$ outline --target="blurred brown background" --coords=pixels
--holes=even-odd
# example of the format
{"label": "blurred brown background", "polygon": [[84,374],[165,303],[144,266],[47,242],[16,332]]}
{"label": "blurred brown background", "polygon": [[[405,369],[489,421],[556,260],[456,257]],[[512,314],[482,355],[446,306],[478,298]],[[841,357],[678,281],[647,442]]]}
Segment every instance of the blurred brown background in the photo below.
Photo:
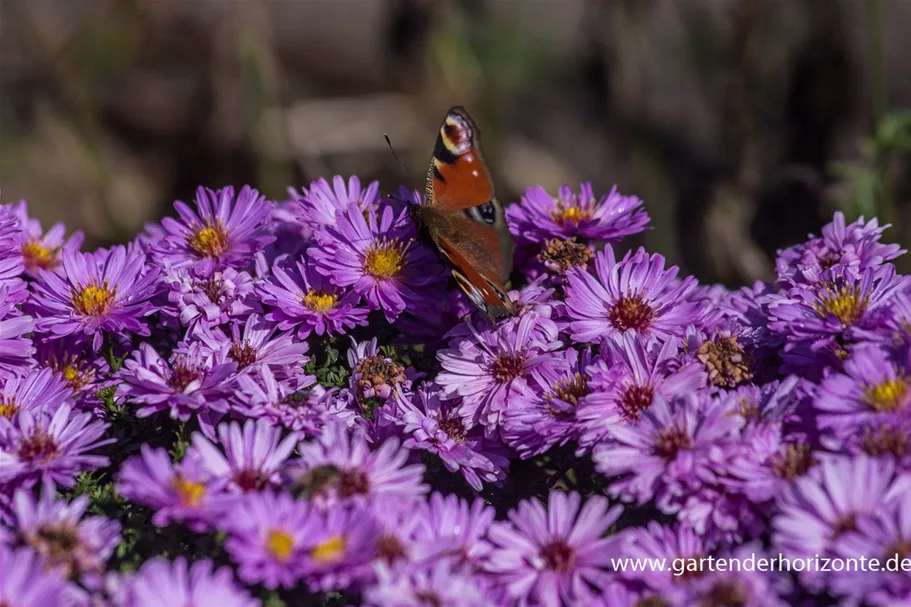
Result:
{"label": "blurred brown background", "polygon": [[[911,104],[911,0],[0,0],[0,187],[5,203],[24,198],[45,225],[58,220],[88,233],[87,247],[131,238],[148,221],[169,213],[173,199],[191,200],[196,185],[252,184],[271,197],[284,198],[287,190],[336,173],[381,179],[386,193],[404,180],[382,137],[387,131],[419,188],[442,114],[450,105],[464,104],[478,120],[501,200],[516,200],[527,186],[593,181],[597,193],[617,182],[622,192],[644,197],[655,228],[640,241],[704,280],[734,284],[771,274],[774,251],[817,230],[837,207],[907,225],[911,118],[901,110]],[[908,238],[892,229],[888,239]]]}

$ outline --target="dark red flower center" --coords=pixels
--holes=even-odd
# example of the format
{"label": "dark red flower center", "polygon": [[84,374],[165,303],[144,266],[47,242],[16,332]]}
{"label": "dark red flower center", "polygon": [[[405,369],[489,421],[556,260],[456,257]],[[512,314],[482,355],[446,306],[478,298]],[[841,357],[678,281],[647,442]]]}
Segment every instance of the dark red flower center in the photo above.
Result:
{"label": "dark red flower center", "polygon": [[189,384],[198,379],[202,376],[201,370],[198,366],[186,364],[184,361],[178,361],[174,367],[168,382],[169,387],[175,392],[183,392]]}
{"label": "dark red flower center", "polygon": [[244,492],[259,490],[265,488],[268,483],[268,478],[260,470],[256,469],[245,468],[239,471],[234,475],[233,480],[238,487]]}
{"label": "dark red flower center", "polygon": [[680,451],[692,448],[693,444],[692,438],[687,431],[686,425],[682,421],[678,421],[662,429],[658,434],[654,442],[654,453],[660,457],[669,461],[674,459]]}
{"label": "dark red flower center", "polygon": [[627,384],[622,390],[618,401],[618,405],[623,416],[629,423],[634,423],[639,420],[643,412],[647,410],[651,405],[654,395],[654,388],[650,385]]}
{"label": "dark red flower center", "polygon": [[430,591],[419,591],[415,593],[415,597],[419,600],[421,605],[428,607],[443,607],[443,602],[438,595]]}
{"label": "dark red flower center", "polygon": [[771,458],[772,469],[776,476],[789,481],[806,474],[817,462],[809,445],[805,443],[790,443],[781,447],[778,452]]}
{"label": "dark red flower center", "polygon": [[525,368],[525,363],[528,356],[523,352],[512,354],[500,353],[493,362],[491,370],[491,374],[499,383],[505,383],[522,376]]}
{"label": "dark red flower center", "polygon": [[217,276],[214,276],[209,278],[200,284],[200,288],[212,304],[219,304],[225,293],[224,284],[221,278]]}
{"label": "dark red flower center", "polygon": [[634,605],[634,607],[671,607],[671,604],[664,598],[656,594],[652,594],[639,599]]}
{"label": "dark red flower center", "polygon": [[655,310],[637,294],[621,296],[608,310],[608,317],[613,327],[620,331],[630,330],[645,331],[651,326],[655,316]]}
{"label": "dark red flower center", "polygon": [[38,429],[21,444],[18,453],[20,459],[26,462],[39,465],[48,463],[54,459],[58,452],[58,447],[53,437],[42,430]]}
{"label": "dark red flower center", "polygon": [[376,541],[376,553],[382,559],[391,564],[404,558],[407,556],[407,551],[400,541],[394,535],[388,534],[384,534]]}
{"label": "dark red flower center", "polygon": [[742,607],[747,605],[749,597],[745,589],[739,584],[732,580],[723,580],[715,583],[703,597],[699,600],[699,607]]}
{"label": "dark red flower center", "polygon": [[48,560],[50,565],[58,565],[68,563],[73,560],[74,553],[80,546],[78,530],[72,523],[65,521],[57,521],[39,526],[35,533],[34,537],[28,538],[28,542],[38,552]]}
{"label": "dark red flower center", "polygon": [[833,526],[832,531],[832,535],[833,539],[839,537],[843,534],[848,532],[857,530],[857,514],[852,512],[844,515],[837,520]]}
{"label": "dark red flower center", "polygon": [[257,349],[247,341],[234,340],[229,350],[229,357],[238,363],[238,369],[243,369],[255,363],[257,359]]}
{"label": "dark red flower center", "polygon": [[343,498],[349,498],[358,495],[368,495],[370,488],[369,476],[362,470],[355,468],[341,471],[338,478],[338,495]]}
{"label": "dark red flower center", "polygon": [[549,543],[542,548],[540,552],[540,556],[544,562],[547,568],[560,573],[564,573],[571,570],[574,566],[575,562],[575,555],[573,550],[566,542],[561,539],[557,539]]}
{"label": "dark red flower center", "polygon": [[861,439],[861,447],[864,452],[873,457],[881,457],[885,455],[890,455],[898,459],[904,458],[909,452],[909,436],[903,429],[884,422],[876,429],[867,426]]}

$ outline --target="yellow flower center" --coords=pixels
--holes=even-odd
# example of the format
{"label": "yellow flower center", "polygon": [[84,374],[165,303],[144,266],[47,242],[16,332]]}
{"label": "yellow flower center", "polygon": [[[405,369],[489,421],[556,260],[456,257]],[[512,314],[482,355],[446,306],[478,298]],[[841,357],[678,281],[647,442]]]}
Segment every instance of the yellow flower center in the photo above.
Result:
{"label": "yellow flower center", "polygon": [[72,301],[74,306],[79,313],[86,316],[100,316],[107,312],[110,308],[116,293],[107,287],[107,282],[101,286],[90,285],[81,289],[79,292],[74,292],[72,296]]}
{"label": "yellow flower center", "polygon": [[338,561],[342,558],[346,547],[346,541],[344,537],[336,534],[318,544],[311,552],[311,558],[316,562],[320,564],[326,564]]}
{"label": "yellow flower center", "polygon": [[32,240],[25,244],[21,248],[21,252],[23,256],[25,265],[28,269],[33,271],[37,269],[49,269],[56,266],[56,249],[51,249],[45,246],[38,241]]}
{"label": "yellow flower center", "polygon": [[364,264],[364,271],[377,278],[384,279],[389,279],[401,271],[404,256],[410,243],[403,243],[398,239],[384,240],[372,243],[366,253]]}
{"label": "yellow flower center", "polygon": [[190,238],[189,243],[190,247],[203,257],[216,257],[220,255],[227,249],[228,243],[228,235],[220,224],[212,226],[206,226],[200,229]]}
{"label": "yellow flower center", "polygon": [[172,487],[178,495],[182,506],[187,507],[197,507],[201,504],[206,492],[206,488],[204,484],[186,479],[178,474],[171,482]]}
{"label": "yellow flower center", "polygon": [[7,400],[0,398],[0,417],[10,418],[19,410],[19,406],[14,399]]}
{"label": "yellow flower center", "polygon": [[903,378],[896,378],[877,384],[864,387],[864,401],[877,412],[894,412],[900,409],[904,405],[908,391],[908,386],[906,382]]}
{"label": "yellow flower center", "polygon": [[577,225],[584,221],[590,220],[592,216],[590,209],[584,207],[575,200],[568,204],[564,201],[556,199],[554,208],[550,212],[551,219],[555,222],[562,225],[570,224]]}
{"label": "yellow flower center", "polygon": [[861,295],[860,286],[841,286],[833,285],[822,290],[819,295],[819,301],[814,305],[814,309],[821,318],[825,318],[829,314],[836,316],[843,325],[852,325],[860,319],[866,310],[868,303],[868,297]]}
{"label": "yellow flower center", "polygon": [[275,529],[270,529],[267,535],[266,546],[268,551],[273,557],[282,562],[287,561],[290,557],[293,547],[293,539],[289,534],[283,531]]}
{"label": "yellow flower center", "polygon": [[337,295],[324,293],[319,291],[310,290],[304,297],[304,305],[309,309],[315,312],[324,313],[331,311],[335,307],[338,298]]}

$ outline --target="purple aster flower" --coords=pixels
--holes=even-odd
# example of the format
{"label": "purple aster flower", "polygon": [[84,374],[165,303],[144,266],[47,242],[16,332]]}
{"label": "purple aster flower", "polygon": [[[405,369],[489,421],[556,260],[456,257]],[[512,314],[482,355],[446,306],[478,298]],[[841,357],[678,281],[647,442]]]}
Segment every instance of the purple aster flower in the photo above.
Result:
{"label": "purple aster flower", "polygon": [[413,370],[407,369],[382,353],[375,337],[370,340],[359,343],[352,338],[352,346],[349,350],[347,356],[348,363],[353,371],[349,380],[351,392],[360,400],[373,399],[386,400],[390,398],[395,391],[410,391],[413,380],[417,378]]}
{"label": "purple aster flower", "polygon": [[8,295],[12,298],[6,303],[17,304],[22,303],[28,296],[25,282],[18,277],[24,273],[24,265],[20,250],[25,241],[24,235],[18,219],[12,210],[6,206],[0,205],[0,286],[5,286],[8,290]]}
{"label": "purple aster flower", "polygon": [[476,308],[460,290],[452,290],[441,293],[433,306],[425,306],[419,309],[406,310],[395,322],[395,326],[401,333],[405,342],[415,344],[424,344],[428,350],[435,350],[445,343],[445,337],[465,318],[472,314]]}
{"label": "purple aster flower", "polygon": [[320,435],[324,426],[331,422],[340,423],[348,426],[352,425],[356,414],[351,404],[353,398],[347,390],[327,389],[317,383],[307,390],[307,384],[299,379],[297,388],[277,380],[267,366],[258,373],[241,375],[237,379],[237,390],[232,401],[232,409],[246,417],[267,419],[271,424],[282,426],[291,431],[310,437],[316,437]]}
{"label": "purple aster flower", "polygon": [[265,316],[270,321],[277,322],[280,330],[296,330],[298,338],[305,339],[313,332],[320,336],[327,335],[343,334],[356,326],[366,325],[369,310],[361,306],[361,298],[350,290],[337,287],[307,262],[298,261],[293,268],[273,267],[273,277],[259,286],[262,302],[272,309]]}
{"label": "purple aster flower", "polygon": [[294,434],[290,434],[282,440],[280,428],[272,426],[269,420],[248,420],[241,426],[238,422],[222,423],[216,428],[221,449],[200,434],[193,433],[191,452],[200,459],[205,469],[214,477],[227,479],[229,488],[245,492],[262,489],[269,486],[276,486],[281,482],[280,472],[295,446],[298,437]]}
{"label": "purple aster flower", "polygon": [[832,551],[840,559],[879,559],[879,565],[883,570],[855,570],[828,576],[828,581],[831,594],[849,597],[857,601],[873,605],[896,605],[907,604],[911,598],[911,578],[906,570],[886,571],[886,567],[896,562],[900,565],[902,561],[911,557],[911,494],[903,492],[871,517],[856,519],[856,529],[847,531],[836,540]]}
{"label": "purple aster flower", "polygon": [[427,510],[426,503],[422,501],[407,502],[396,500],[380,499],[375,502],[372,509],[376,517],[379,529],[375,544],[374,565],[393,566],[408,563],[416,564],[426,554],[421,545],[425,539],[427,523]]}
{"label": "purple aster flower", "polygon": [[860,278],[865,270],[878,267],[886,262],[896,258],[905,252],[896,244],[883,244],[879,242],[882,235],[889,225],[880,226],[875,218],[866,223],[862,217],[847,226],[844,214],[836,211],[832,222],[822,228],[822,236],[818,238],[811,237],[808,242],[785,249],[780,252],[776,262],[779,278],[779,283],[785,286],[793,286],[797,284],[812,284],[820,280],[827,270],[836,266],[843,267],[856,278]]}
{"label": "purple aster flower", "polygon": [[0,483],[14,483],[29,486],[40,478],[67,487],[72,487],[78,472],[107,466],[110,462],[107,457],[87,453],[101,446],[115,442],[114,438],[102,439],[108,424],[93,419],[93,414],[75,411],[69,403],[63,402],[54,410],[44,407],[33,411],[23,410],[11,419],[0,418]]}
{"label": "purple aster flower", "polygon": [[245,322],[252,312],[259,308],[254,296],[256,284],[249,273],[231,268],[217,269],[211,261],[202,261],[191,267],[167,267],[163,280],[168,289],[169,307],[163,308],[163,312],[176,316],[182,325],[186,326],[192,332],[199,327],[210,328],[230,322]]}
{"label": "purple aster flower", "polygon": [[191,605],[195,607],[257,607],[261,604],[233,580],[231,569],[226,567],[215,569],[211,561],[207,560],[198,561],[189,566],[185,558],[181,556],[171,562],[158,557],[147,561],[130,581],[124,607],[183,607]]}
{"label": "purple aster flower", "polygon": [[804,340],[811,343],[815,350],[831,345],[837,336],[851,337],[852,328],[861,327],[875,317],[877,312],[890,304],[894,295],[907,288],[909,277],[896,277],[894,265],[889,264],[865,270],[858,279],[845,268],[837,267],[824,273],[820,280],[810,286],[796,286],[783,295],[773,295],[768,297],[769,328],[790,341]]}
{"label": "purple aster flower", "polygon": [[[805,477],[799,479],[780,496],[778,502],[778,513],[772,521],[774,545],[789,557],[832,556],[831,549],[843,534],[857,529],[861,521],[882,512],[893,488],[894,478],[894,464],[888,459],[873,459],[866,456],[846,457],[828,457]],[[822,572],[807,571],[805,581],[817,582]]]}
{"label": "purple aster flower", "polygon": [[696,284],[696,279],[690,276],[678,282],[676,265],[666,270],[664,257],[656,254],[650,256],[641,248],[634,255],[631,251],[618,263],[611,248],[607,246],[595,259],[595,276],[579,270],[572,270],[567,274],[566,297],[566,312],[571,321],[569,331],[575,341],[590,342],[629,331],[645,336],[655,336],[663,340],[671,336],[682,337],[687,326],[701,322],[705,306],[703,302],[686,301]]}
{"label": "purple aster flower", "polygon": [[21,374],[23,368],[31,365],[34,348],[32,342],[26,335],[33,331],[34,321],[32,317],[20,314],[14,303],[10,300],[10,290],[9,285],[0,285],[0,376]]}
{"label": "purple aster flower", "polygon": [[589,271],[596,254],[596,250],[593,244],[581,241],[575,236],[567,238],[549,238],[544,240],[541,246],[541,250],[535,255],[517,263],[527,277],[532,278],[547,277],[552,284],[559,285],[565,284],[567,272],[575,267],[582,271]]}
{"label": "purple aster flower", "polygon": [[75,252],[79,250],[85,237],[81,231],[74,232],[69,238],[65,238],[66,228],[62,223],[56,223],[45,233],[42,229],[39,220],[29,217],[25,200],[13,206],[11,211],[18,218],[20,227],[25,234],[25,239],[20,248],[24,266],[25,272],[35,278],[39,276],[40,270],[57,270],[60,265],[60,251],[66,251]]}
{"label": "purple aster flower", "polygon": [[391,568],[383,564],[376,566],[377,582],[365,590],[366,604],[375,607],[423,607],[429,605],[440,607],[484,607],[491,605],[491,601],[484,596],[476,578],[463,569],[455,567],[449,561],[440,561],[424,567],[416,567],[405,564]]}
{"label": "purple aster flower", "polygon": [[237,502],[236,497],[226,492],[227,478],[213,476],[197,457],[187,457],[175,466],[165,449],[154,449],[143,443],[140,449],[140,455],[129,458],[123,464],[118,476],[117,490],[122,496],[156,510],[151,522],[162,528],[174,521],[182,521],[195,531],[205,530],[222,517]]}
{"label": "purple aster flower", "polygon": [[124,364],[121,374],[123,394],[142,407],[137,412],[138,417],[146,417],[168,409],[172,419],[187,421],[193,413],[197,415],[203,430],[210,438],[214,436],[213,425],[229,407],[227,400],[232,390],[234,376],[237,366],[233,361],[218,363],[202,354],[199,342],[193,342],[186,353],[176,353],[171,364],[166,363],[150,344],[143,343]]}
{"label": "purple aster flower", "polygon": [[312,590],[323,591],[335,589],[345,589],[359,585],[373,577],[371,562],[374,557],[380,527],[372,511],[366,508],[346,506],[335,506],[322,515],[323,520],[312,526],[312,533],[306,534],[308,553],[304,565],[305,579]]}
{"label": "purple aster flower", "polygon": [[539,368],[546,365],[562,369],[566,363],[564,358],[551,352],[562,345],[557,339],[556,328],[551,321],[540,322],[538,314],[531,312],[521,317],[517,324],[505,323],[495,329],[479,332],[470,326],[473,335],[469,338],[453,339],[449,348],[438,352],[437,357],[443,369],[435,379],[442,389],[441,398],[463,397],[459,408],[466,425],[472,426],[480,422],[490,432],[500,425],[504,411],[511,403],[530,397],[528,381],[532,374],[542,372]]}
{"label": "purple aster flower", "polygon": [[426,247],[416,241],[417,235],[413,224],[407,218],[407,210],[396,212],[390,204],[367,207],[365,213],[354,207],[338,217],[337,226],[326,226],[316,233],[316,239],[321,243],[308,249],[318,271],[339,287],[351,287],[355,293],[364,296],[371,306],[382,311],[390,323],[409,306],[430,305],[443,285],[444,278],[442,270],[433,253]]}
{"label": "purple aster flower", "polygon": [[492,548],[491,544],[486,540],[488,531],[495,518],[494,509],[478,497],[471,501],[461,499],[454,495],[445,495],[435,492],[428,498],[425,527],[418,550],[422,551],[415,555],[418,560],[430,561],[442,558],[452,559],[456,564],[468,566],[472,571],[480,571]]}
{"label": "purple aster flower", "polygon": [[89,504],[89,496],[80,496],[69,503],[56,497],[56,490],[53,485],[45,484],[40,497],[36,499],[31,491],[20,490],[15,493],[12,511],[12,540],[17,543],[27,545],[43,557],[48,568],[57,568],[67,576],[103,575],[106,562],[120,540],[120,523],[100,516],[84,516]]}
{"label": "purple aster flower", "polygon": [[413,395],[407,396],[400,393],[396,395],[396,404],[399,409],[406,437],[402,446],[408,449],[419,449],[438,455],[446,468],[452,473],[459,472],[476,491],[482,491],[483,482],[498,484],[505,478],[509,463],[508,452],[497,440],[486,438],[482,427],[476,425],[467,427],[453,401],[441,401],[438,386],[426,382]]}
{"label": "purple aster flower", "polygon": [[62,274],[42,270],[40,280],[34,284],[34,307],[37,318],[36,328],[40,331],[49,333],[57,338],[70,335],[92,337],[93,348],[97,351],[101,346],[105,332],[120,333],[127,331],[145,336],[150,334],[145,318],[155,310],[149,300],[158,290],[158,269],[145,263],[145,256],[139,249],[116,246],[108,252],[85,253],[65,251],[61,252]]}
{"label": "purple aster flower", "polygon": [[557,198],[553,198],[540,186],[528,189],[519,204],[510,205],[507,209],[507,217],[510,229],[519,239],[521,243],[539,243],[548,238],[568,238],[577,236],[585,240],[600,240],[608,242],[617,242],[626,236],[638,233],[645,229],[650,218],[641,207],[643,202],[635,196],[624,196],[618,193],[615,186],[606,196],[597,199],[589,182],[583,182],[580,186],[580,191],[577,195],[567,186],[560,186]]}
{"label": "purple aster flower", "polygon": [[492,524],[487,535],[494,546],[485,568],[508,601],[552,607],[577,604],[587,586],[597,591],[609,581],[608,569],[611,557],[620,555],[620,544],[616,537],[603,537],[622,512],[620,505],[609,508],[606,498],[592,495],[580,510],[581,500],[579,494],[553,491],[549,494],[547,509],[536,499],[521,501],[517,509],[509,512],[507,521]]}
{"label": "purple aster flower", "polygon": [[44,561],[37,553],[28,548],[13,549],[4,545],[0,545],[0,605],[8,605],[12,607],[52,607],[69,604],[72,595],[63,576],[57,570],[46,570]]}
{"label": "purple aster flower", "polygon": [[300,195],[295,193],[294,201],[299,205],[297,215],[302,222],[315,226],[335,226],[337,222],[337,214],[346,212],[354,203],[362,211],[377,204],[379,200],[379,181],[372,181],[364,189],[358,176],[351,176],[346,183],[343,177],[336,175],[331,185],[326,179],[321,178],[311,183],[309,189],[303,188]]}
{"label": "purple aster flower", "polygon": [[632,333],[625,333],[603,343],[601,357],[588,370],[590,377],[590,395],[578,404],[577,414],[580,449],[588,450],[607,437],[612,426],[636,423],[651,406],[656,394],[668,400],[677,395],[696,391],[705,387],[707,377],[697,364],[678,365],[679,341],[672,337],[662,344],[654,339],[647,341]]}
{"label": "purple aster flower", "polygon": [[219,268],[231,267],[244,268],[252,259],[255,253],[273,241],[274,237],[269,232],[274,206],[252,188],[244,186],[235,199],[234,187],[227,187],[217,190],[199,187],[195,201],[196,211],[178,200],[174,205],[180,219],[164,218],[161,224],[167,234],[152,248],[152,253],[177,265],[187,265],[203,260],[209,261]]}
{"label": "purple aster flower", "polygon": [[34,412],[43,407],[50,411],[54,411],[65,403],[70,402],[72,393],[67,383],[58,375],[49,369],[37,370],[31,368],[25,376],[9,378],[0,390],[0,417],[11,418],[20,411],[30,411]]}
{"label": "purple aster flower", "polygon": [[66,384],[72,397],[82,406],[98,401],[96,392],[114,383],[113,381],[105,378],[111,369],[106,360],[87,345],[75,338],[37,341],[36,358],[39,366],[50,370]]}
{"label": "purple aster flower", "polygon": [[314,528],[322,523],[322,515],[313,511],[307,502],[294,499],[289,494],[266,492],[249,493],[233,508],[220,526],[229,531],[226,548],[230,556],[238,565],[240,578],[250,584],[262,583],[265,587],[273,589],[279,586],[291,588],[296,585],[306,556],[310,547],[308,537],[318,531]]}
{"label": "purple aster flower", "polygon": [[911,407],[911,387],[906,369],[894,363],[880,347],[872,345],[855,349],[844,364],[844,373],[835,373],[827,377],[820,386],[813,404],[818,411],[817,422],[821,428],[842,441],[856,434],[859,428],[874,425],[898,414],[907,417]]}
{"label": "purple aster flower", "polygon": [[655,396],[652,404],[634,424],[616,424],[609,429],[607,440],[594,449],[594,459],[600,472],[608,477],[621,476],[609,486],[610,494],[641,505],[656,497],[659,509],[668,513],[678,512],[680,498],[695,493],[705,483],[714,480],[713,468],[718,459],[723,461],[725,443],[734,441],[743,420],[729,415],[722,404],[689,392],[668,400],[659,395]]}
{"label": "purple aster flower", "polygon": [[299,444],[300,459],[292,463],[293,469],[289,471],[292,478],[298,486],[307,491],[322,508],[338,503],[361,503],[378,498],[413,500],[428,492],[428,487],[421,482],[424,468],[420,463],[407,465],[409,451],[400,447],[399,440],[393,437],[387,440],[374,451],[370,450],[364,430],[359,427],[352,432],[340,424],[327,425],[318,441],[306,442]]}

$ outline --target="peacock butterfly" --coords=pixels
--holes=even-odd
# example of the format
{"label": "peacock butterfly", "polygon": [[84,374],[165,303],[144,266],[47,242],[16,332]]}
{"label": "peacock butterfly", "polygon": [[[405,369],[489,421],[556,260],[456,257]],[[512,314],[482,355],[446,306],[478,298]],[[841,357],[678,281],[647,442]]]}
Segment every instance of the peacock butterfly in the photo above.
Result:
{"label": "peacock butterfly", "polygon": [[495,197],[493,183],[480,147],[480,134],[476,125],[465,109],[457,105],[448,111],[437,136],[427,176],[425,204],[413,206],[412,213],[419,225],[427,232],[435,245],[453,267],[452,274],[460,287],[472,301],[494,321],[497,317],[515,315],[518,311],[507,295],[505,287],[513,266],[514,241],[506,225],[504,207]]}

